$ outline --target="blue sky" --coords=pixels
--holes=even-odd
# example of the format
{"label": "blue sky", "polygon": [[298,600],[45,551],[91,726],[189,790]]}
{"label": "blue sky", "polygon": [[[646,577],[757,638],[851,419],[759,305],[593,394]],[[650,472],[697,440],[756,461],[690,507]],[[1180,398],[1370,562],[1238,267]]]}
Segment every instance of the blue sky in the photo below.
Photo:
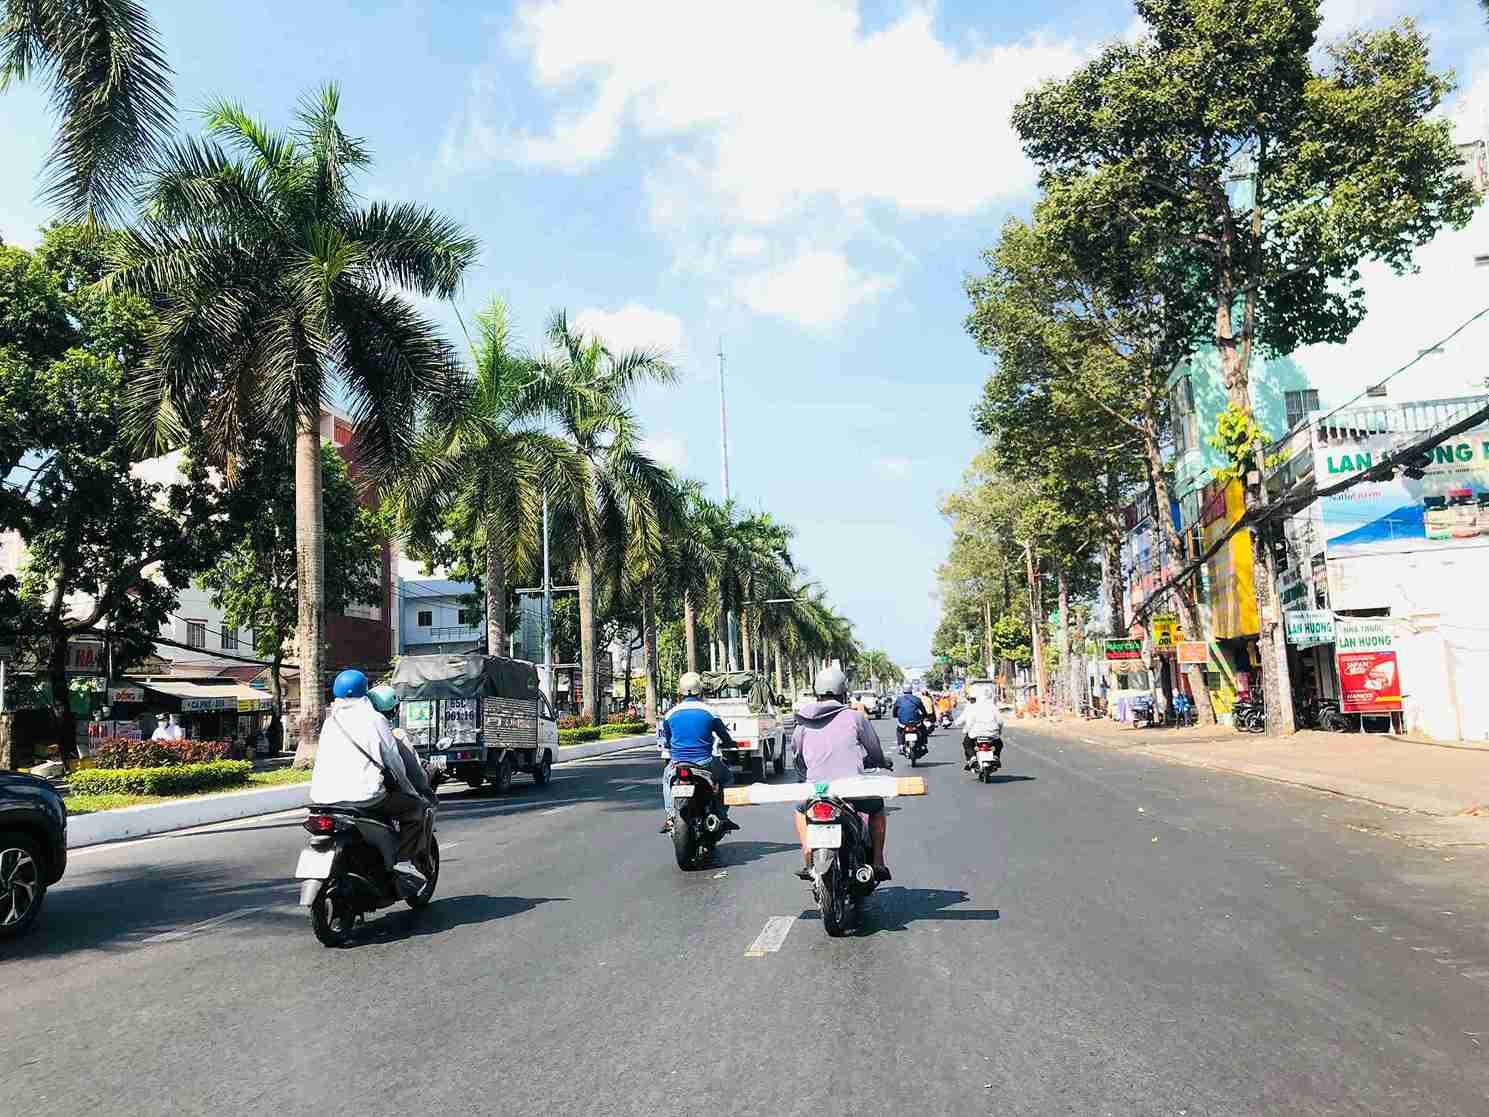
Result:
{"label": "blue sky", "polygon": [[[183,127],[208,97],[225,94],[279,125],[302,93],[328,79],[342,86],[343,125],[367,138],[377,162],[362,188],[368,196],[422,200],[463,221],[482,239],[482,256],[458,302],[467,316],[493,296],[504,297],[531,342],[555,308],[616,343],[666,345],[682,370],[682,384],[638,401],[658,456],[719,488],[715,355],[722,337],[728,360],[732,486],[736,500],[767,509],[798,528],[797,552],[869,643],[905,662],[923,662],[939,612],[934,575],[949,535],[935,508],[977,448],[968,416],[986,365],[962,334],[962,280],[1007,214],[1028,209],[1034,178],[1006,124],[1009,105],[1034,81],[1069,71],[1105,40],[1132,32],[1129,3],[939,3],[766,0],[731,3],[582,0],[510,4],[192,3],[158,0],[150,4],[177,75]],[[1458,66],[1466,92],[1458,113],[1482,126],[1489,34],[1470,0],[1345,0],[1325,5],[1329,31],[1413,13],[1431,30],[1440,63]],[[0,97],[0,237],[30,245],[42,220],[34,185],[52,127],[39,91],[25,88]],[[1381,332],[1419,326],[1425,281],[1381,278]],[[1328,397],[1360,380],[1354,358],[1337,351],[1316,357]],[[1443,282],[1443,291],[1472,302],[1472,276]],[[1489,252],[1489,228],[1479,221],[1470,238]],[[1441,250],[1444,261],[1468,260],[1457,241]],[[448,308],[430,309],[458,337]]]}

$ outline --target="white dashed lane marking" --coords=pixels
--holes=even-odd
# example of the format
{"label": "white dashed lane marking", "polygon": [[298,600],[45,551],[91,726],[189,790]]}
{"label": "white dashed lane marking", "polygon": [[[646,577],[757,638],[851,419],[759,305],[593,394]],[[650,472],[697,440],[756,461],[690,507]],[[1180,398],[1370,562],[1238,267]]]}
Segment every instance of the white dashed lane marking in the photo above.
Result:
{"label": "white dashed lane marking", "polygon": [[745,957],[760,957],[779,950],[797,919],[797,916],[777,916],[769,918],[761,932],[747,949],[745,953]]}

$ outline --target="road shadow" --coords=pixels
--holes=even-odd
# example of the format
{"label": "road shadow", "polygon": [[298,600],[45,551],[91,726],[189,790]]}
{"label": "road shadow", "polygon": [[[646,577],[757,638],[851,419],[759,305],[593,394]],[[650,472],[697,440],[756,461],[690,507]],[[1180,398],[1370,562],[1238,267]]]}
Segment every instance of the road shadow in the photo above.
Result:
{"label": "road shadow", "polygon": [[426,908],[418,911],[405,908],[385,909],[385,913],[373,913],[348,945],[354,947],[359,944],[388,943],[444,933],[463,926],[482,924],[522,914],[548,903],[567,902],[568,897],[538,897],[471,895],[437,898]]}
{"label": "road shadow", "polygon": [[[883,932],[904,931],[912,923],[920,921],[996,922],[1001,919],[1001,909],[965,909],[955,910],[955,906],[970,901],[970,895],[964,890],[907,888],[890,885],[876,890],[864,903],[862,919],[855,933],[864,937]],[[820,920],[820,912],[809,908],[800,915],[803,920]]]}
{"label": "road shadow", "polygon": [[731,841],[723,843],[716,847],[707,867],[727,868],[745,864],[780,853],[791,851],[800,855],[800,845],[794,842],[790,843],[765,841]]}
{"label": "road shadow", "polygon": [[1023,775],[1000,773],[996,773],[989,778],[989,784],[1003,784],[1027,782],[1035,782],[1038,777]]}
{"label": "road shadow", "polygon": [[[952,765],[960,763],[955,761],[918,761],[914,768],[915,771]],[[908,768],[905,774],[910,774]]]}

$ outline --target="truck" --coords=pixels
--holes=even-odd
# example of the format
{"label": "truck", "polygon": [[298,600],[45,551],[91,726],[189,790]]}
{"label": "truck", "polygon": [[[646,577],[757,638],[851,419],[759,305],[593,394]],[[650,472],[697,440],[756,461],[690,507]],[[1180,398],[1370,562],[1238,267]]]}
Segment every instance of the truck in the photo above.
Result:
{"label": "truck", "polygon": [[[732,767],[747,771],[757,782],[765,782],[769,768],[777,775],[784,774],[788,739],[779,708],[780,704],[765,678],[753,671],[702,673],[703,699],[724,723],[735,743],[735,748],[721,750],[722,758]],[[669,751],[658,737],[658,744],[664,758],[670,758]]]}
{"label": "truck", "polygon": [[510,789],[515,772],[529,773],[536,787],[547,786],[558,749],[557,720],[548,697],[539,688],[537,666],[522,660],[473,653],[403,656],[389,682],[400,699],[402,726],[417,754],[430,765],[434,784],[455,778],[476,789],[488,783],[500,794]]}

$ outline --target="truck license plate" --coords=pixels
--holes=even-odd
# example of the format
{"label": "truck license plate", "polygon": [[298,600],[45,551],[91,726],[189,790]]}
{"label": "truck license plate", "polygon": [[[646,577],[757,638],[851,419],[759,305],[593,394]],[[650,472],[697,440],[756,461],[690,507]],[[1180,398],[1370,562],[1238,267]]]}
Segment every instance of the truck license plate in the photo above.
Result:
{"label": "truck license plate", "polygon": [[299,857],[294,876],[298,879],[324,880],[328,878],[335,856],[335,850],[325,850],[303,849]]}
{"label": "truck license plate", "polygon": [[448,757],[442,753],[431,757],[431,764],[437,770],[442,771],[446,769],[448,764]]}
{"label": "truck license plate", "polygon": [[694,795],[695,789],[693,785],[689,784],[679,784],[674,787],[672,792],[674,799],[685,799],[690,798]]}
{"label": "truck license plate", "polygon": [[810,825],[807,829],[807,847],[814,849],[836,849],[841,847],[842,839],[842,824],[823,825]]}

